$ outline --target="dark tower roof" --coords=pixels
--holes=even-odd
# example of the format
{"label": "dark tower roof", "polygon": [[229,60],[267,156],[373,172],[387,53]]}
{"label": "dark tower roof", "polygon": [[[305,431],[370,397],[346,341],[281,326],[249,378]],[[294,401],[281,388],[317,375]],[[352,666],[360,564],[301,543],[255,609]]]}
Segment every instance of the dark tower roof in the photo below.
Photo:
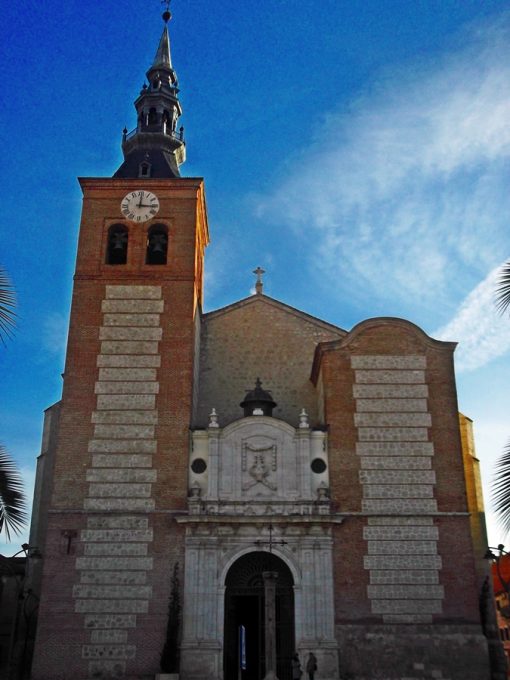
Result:
{"label": "dark tower roof", "polygon": [[243,401],[239,404],[244,410],[244,417],[254,415],[263,415],[272,416],[272,411],[278,405],[274,401],[269,391],[262,389],[260,379],[257,376],[255,388],[252,390],[248,391]]}
{"label": "dark tower roof", "polygon": [[170,42],[167,23],[171,17],[170,11],[164,11],[163,18],[165,25],[158,46],[153,63],[146,73],[148,84],[144,84],[140,93],[134,104],[137,112],[137,127],[130,132],[124,129],[122,141],[122,149],[124,156],[124,161],[113,177],[132,178],[172,178],[180,176],[179,167],[185,160],[185,145],[182,127],[178,128],[178,121],[182,111],[178,96],[179,91],[177,77],[171,61]]}

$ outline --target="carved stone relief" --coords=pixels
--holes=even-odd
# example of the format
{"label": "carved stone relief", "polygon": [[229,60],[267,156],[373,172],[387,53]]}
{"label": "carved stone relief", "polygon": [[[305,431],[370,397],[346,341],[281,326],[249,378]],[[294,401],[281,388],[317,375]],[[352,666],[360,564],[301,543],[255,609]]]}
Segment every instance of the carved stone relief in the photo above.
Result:
{"label": "carved stone relief", "polygon": [[245,441],[242,448],[242,469],[243,475],[242,490],[246,492],[252,490],[258,495],[262,492],[261,486],[274,492],[278,490],[274,473],[277,469],[277,448],[275,444],[264,446],[256,446]]}
{"label": "carved stone relief", "polygon": [[281,420],[265,416],[252,416],[241,419],[222,429],[218,422],[219,417],[215,413],[216,421],[208,429],[193,432],[190,456],[189,503],[191,514],[209,514],[255,516],[276,514],[287,515],[327,514],[329,510],[329,475],[325,432],[314,430],[304,427],[294,428]]}

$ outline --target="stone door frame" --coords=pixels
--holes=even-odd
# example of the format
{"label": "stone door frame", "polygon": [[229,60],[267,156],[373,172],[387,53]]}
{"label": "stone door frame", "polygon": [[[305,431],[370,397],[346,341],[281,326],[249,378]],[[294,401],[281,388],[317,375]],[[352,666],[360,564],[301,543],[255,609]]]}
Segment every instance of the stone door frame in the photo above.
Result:
{"label": "stone door frame", "polygon": [[294,580],[291,572],[286,563],[272,552],[260,550],[253,552],[249,552],[237,559],[228,570],[225,582],[224,637],[224,674],[226,678],[229,671],[227,661],[230,656],[230,677],[237,679],[236,666],[232,665],[233,657],[237,657],[238,663],[239,633],[234,617],[229,621],[230,611],[238,620],[241,616],[246,627],[248,671],[249,677],[254,677],[254,670],[259,671],[256,675],[257,680],[262,672],[261,666],[266,658],[264,649],[267,642],[267,632],[264,634],[265,618],[265,601],[264,572],[276,572],[278,576],[275,583],[275,611],[280,611],[275,624],[276,644],[278,648],[277,661],[277,675],[279,680],[292,680],[292,672],[291,659],[295,649],[295,623]]}
{"label": "stone door frame", "polygon": [[294,581],[294,615],[296,648],[303,663],[309,650],[314,652],[318,659],[319,672],[316,677],[320,680],[338,677],[338,647],[334,634],[334,602],[331,525],[309,518],[297,518],[280,522],[275,517],[232,523],[225,518],[199,521],[183,518],[178,521],[186,523],[183,618],[183,637],[181,647],[181,680],[223,680],[224,613],[227,572],[241,556],[261,550],[253,541],[267,538],[264,532],[270,520],[279,530],[278,538],[283,537],[287,545],[272,547],[273,554],[288,566]]}

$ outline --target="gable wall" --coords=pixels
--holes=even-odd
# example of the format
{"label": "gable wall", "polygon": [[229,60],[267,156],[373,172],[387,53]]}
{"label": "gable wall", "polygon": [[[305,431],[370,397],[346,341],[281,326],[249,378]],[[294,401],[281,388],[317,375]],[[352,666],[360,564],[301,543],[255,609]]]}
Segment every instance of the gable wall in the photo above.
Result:
{"label": "gable wall", "polygon": [[277,406],[272,415],[297,427],[299,413],[303,407],[309,413],[311,426],[321,425],[318,414],[317,393],[310,379],[310,374],[316,343],[341,337],[345,334],[341,330],[335,331],[267,301],[261,297],[219,315],[206,315],[203,320],[201,344],[199,402],[195,427],[207,426],[208,415],[214,406],[219,415],[219,421],[222,427],[242,416],[243,412],[239,405],[243,400],[247,390],[254,388],[256,378],[260,377],[264,389],[270,390]]}

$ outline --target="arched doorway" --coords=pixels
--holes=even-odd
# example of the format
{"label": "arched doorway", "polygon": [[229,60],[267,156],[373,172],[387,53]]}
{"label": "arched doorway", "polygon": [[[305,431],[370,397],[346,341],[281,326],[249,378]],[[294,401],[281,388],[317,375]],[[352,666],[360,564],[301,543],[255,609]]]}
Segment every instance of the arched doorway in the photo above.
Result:
{"label": "arched doorway", "polygon": [[[264,592],[263,571],[273,571],[278,573],[276,584],[276,637],[277,675],[280,680],[291,680],[291,658],[294,651],[294,584],[291,571],[281,559],[269,552],[257,551],[242,556],[232,565],[226,576],[224,638],[224,660],[225,680],[261,680],[265,677],[264,620]],[[240,670],[240,631],[242,625],[245,631],[246,669]]]}

